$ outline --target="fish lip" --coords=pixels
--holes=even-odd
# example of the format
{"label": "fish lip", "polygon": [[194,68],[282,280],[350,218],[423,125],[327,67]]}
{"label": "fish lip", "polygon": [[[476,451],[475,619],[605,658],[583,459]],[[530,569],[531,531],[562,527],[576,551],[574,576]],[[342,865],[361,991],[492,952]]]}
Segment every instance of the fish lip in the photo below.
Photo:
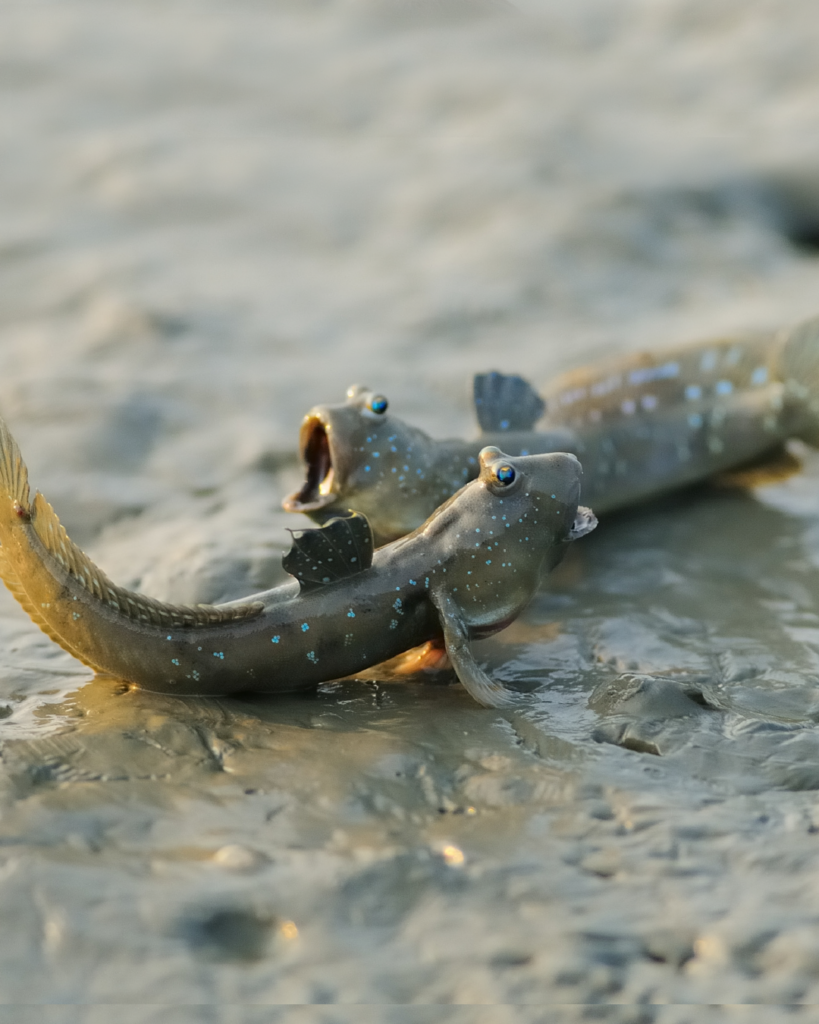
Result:
{"label": "fish lip", "polygon": [[333,448],[331,422],[317,409],[305,417],[300,431],[299,446],[301,458],[306,470],[305,480],[301,488],[284,499],[282,503],[284,510],[291,512],[310,512],[322,509],[333,503],[338,497],[338,474],[335,455]]}

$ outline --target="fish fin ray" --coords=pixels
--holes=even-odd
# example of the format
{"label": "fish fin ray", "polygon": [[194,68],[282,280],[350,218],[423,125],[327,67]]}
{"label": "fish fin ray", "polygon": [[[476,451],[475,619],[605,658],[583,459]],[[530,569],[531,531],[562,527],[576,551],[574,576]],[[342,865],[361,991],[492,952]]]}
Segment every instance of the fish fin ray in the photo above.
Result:
{"label": "fish fin ray", "polygon": [[16,441],[5,424],[0,418],[0,492],[5,491],[7,496],[13,507],[19,505],[19,510],[26,514],[30,512],[30,492],[27,469]]}
{"label": "fish fin ray", "polygon": [[482,706],[497,708],[519,706],[524,700],[523,696],[494,681],[478,664],[471,651],[468,632],[459,609],[450,595],[433,592],[431,598],[439,614],[447,654],[459,680],[471,696]]}
{"label": "fish fin ray", "polygon": [[484,374],[477,374],[473,379],[473,396],[475,409],[481,431],[485,433],[503,431],[522,431],[531,430],[544,413],[546,406],[544,401],[531,385],[522,377],[492,371]]}
{"label": "fish fin ray", "polygon": [[355,575],[369,568],[372,563],[374,546],[372,532],[367,518],[360,513],[351,512],[344,515],[334,517],[321,527],[298,531],[289,531],[293,539],[292,548],[283,556],[282,563],[284,570],[298,580],[304,590],[328,585]]}

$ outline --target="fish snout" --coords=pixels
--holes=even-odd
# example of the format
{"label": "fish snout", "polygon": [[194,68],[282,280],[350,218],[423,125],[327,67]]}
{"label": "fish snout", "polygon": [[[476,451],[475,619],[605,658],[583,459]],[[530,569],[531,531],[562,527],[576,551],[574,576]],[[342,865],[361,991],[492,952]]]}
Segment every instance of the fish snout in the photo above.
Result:
{"label": "fish snout", "polygon": [[551,453],[547,455],[532,457],[543,460],[550,496],[554,495],[556,500],[568,506],[576,506],[580,498],[582,475],[582,465],[575,455],[568,453]]}

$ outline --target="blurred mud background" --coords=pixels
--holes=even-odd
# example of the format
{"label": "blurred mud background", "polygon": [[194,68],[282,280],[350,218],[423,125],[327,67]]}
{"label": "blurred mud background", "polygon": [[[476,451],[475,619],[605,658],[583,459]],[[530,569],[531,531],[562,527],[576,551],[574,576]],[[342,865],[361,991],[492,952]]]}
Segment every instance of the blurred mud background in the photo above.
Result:
{"label": "blurred mud background", "polygon": [[[0,22],[0,408],[19,440],[33,476],[74,536],[117,581],[173,601],[220,600],[277,582],[288,524],[278,502],[296,483],[295,438],[302,413],[360,380],[388,394],[393,410],[439,435],[472,431],[468,385],[471,373],[493,367],[540,378],[613,352],[747,328],[784,326],[819,310],[819,23],[815,0],[523,0],[516,6],[496,0],[133,0],[3,3]],[[5,591],[1,594],[0,991],[20,1021],[305,1021],[612,1021],[635,1024],[808,1019],[814,1011],[751,1004],[819,1002],[819,460],[809,457],[806,475],[754,495],[711,491],[677,497],[610,520],[576,549],[521,622],[481,648],[499,678],[541,693],[523,714],[481,710],[455,685],[374,680],[326,685],[315,697],[179,702],[96,681],[34,628]],[[504,1006],[406,1011],[335,1007],[274,1010],[264,1004],[508,1004]]]}

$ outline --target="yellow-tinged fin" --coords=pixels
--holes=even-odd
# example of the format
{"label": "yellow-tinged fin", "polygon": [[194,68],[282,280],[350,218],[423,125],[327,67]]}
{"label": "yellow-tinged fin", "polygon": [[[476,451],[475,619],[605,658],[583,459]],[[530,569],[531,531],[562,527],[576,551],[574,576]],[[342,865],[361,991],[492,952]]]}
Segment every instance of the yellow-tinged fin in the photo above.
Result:
{"label": "yellow-tinged fin", "polygon": [[718,486],[728,488],[749,488],[769,485],[781,482],[800,472],[803,468],[803,462],[784,445],[750,462],[731,470],[723,472],[714,477],[713,482]]}
{"label": "yellow-tinged fin", "polygon": [[[71,541],[53,509],[39,492],[31,504],[27,470],[14,437],[0,418],[0,503],[7,494],[11,507],[11,516],[29,523],[45,549],[84,590],[114,611],[133,621],[163,628],[209,628],[256,618],[263,610],[263,604],[259,602],[221,606],[200,605],[192,606],[167,604],[117,586]],[[61,639],[53,635],[43,623],[42,618],[21,595],[26,593],[17,568],[13,569],[4,557],[4,566],[0,573],[7,586],[32,618],[53,639],[76,657],[82,658]],[[0,517],[5,514],[0,508]]]}
{"label": "yellow-tinged fin", "polygon": [[31,601],[16,574],[9,564],[4,552],[0,547],[0,577],[7,588],[36,625],[52,640],[75,658],[95,671],[99,671],[99,667],[92,662],[66,642],[63,638],[53,631],[49,624],[43,619],[41,613]]}
{"label": "yellow-tinged fin", "polygon": [[10,504],[16,515],[27,515],[29,508],[30,492],[27,469],[17,444],[3,420],[0,418],[0,494],[8,499]]}

